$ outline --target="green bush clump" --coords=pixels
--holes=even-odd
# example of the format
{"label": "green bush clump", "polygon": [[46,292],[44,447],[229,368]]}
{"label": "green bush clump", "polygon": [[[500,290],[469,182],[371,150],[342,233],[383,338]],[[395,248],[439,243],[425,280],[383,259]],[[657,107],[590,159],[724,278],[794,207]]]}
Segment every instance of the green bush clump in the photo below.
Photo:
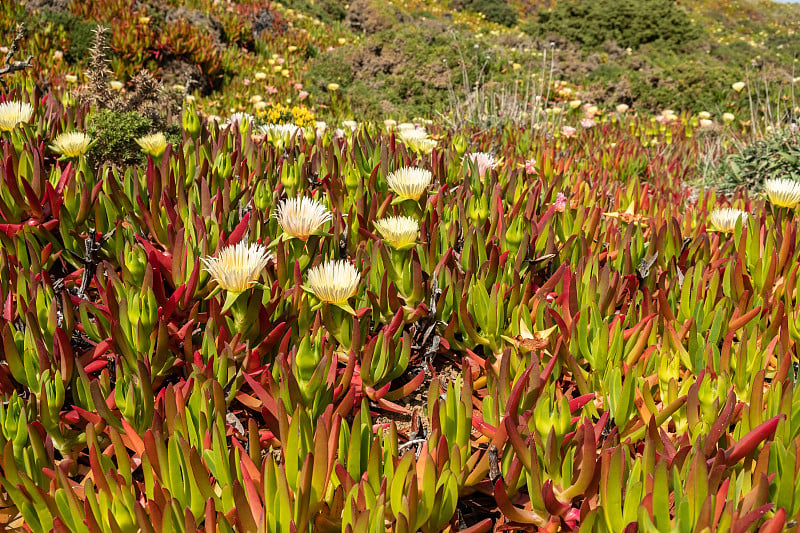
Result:
{"label": "green bush clump", "polygon": [[751,192],[760,192],[763,188],[764,180],[777,178],[790,179],[800,182],[800,135],[797,131],[779,130],[766,137],[754,141],[742,147],[737,151],[722,158],[714,175],[716,187],[721,193],[732,193],[736,191],[745,189]]}
{"label": "green bush clump", "polygon": [[283,3],[286,7],[309,14],[326,23],[341,22],[345,17],[346,13],[345,2],[340,2],[337,0],[285,0]]}
{"label": "green bush clump", "polygon": [[98,166],[106,161],[119,165],[126,165],[140,163],[145,159],[136,140],[152,131],[153,125],[151,120],[134,111],[122,112],[104,109],[91,114],[88,121],[88,134],[96,141],[88,154],[91,165]]}
{"label": "green bush clump", "polygon": [[458,9],[466,9],[481,13],[486,17],[486,20],[509,27],[514,26],[517,22],[517,14],[513,7],[508,4],[507,0],[461,0],[454,6]]}
{"label": "green bush clump", "polygon": [[523,31],[535,37],[561,36],[568,41],[590,48],[597,48],[606,42],[613,41],[623,47],[637,49],[646,43],[656,43],[673,50],[680,50],[688,43],[702,37],[702,31],[690,20],[688,15],[671,0],[578,0],[557,3],[551,10],[539,10],[535,18],[523,25]]}
{"label": "green bush clump", "polygon": [[68,11],[58,11],[45,9],[41,11],[39,22],[40,27],[47,27],[47,25],[51,25],[55,27],[62,27],[67,33],[70,40],[68,48],[64,52],[65,59],[70,63],[78,63],[88,56],[88,52],[91,47],[94,37],[94,30],[97,24],[93,22],[83,20]]}

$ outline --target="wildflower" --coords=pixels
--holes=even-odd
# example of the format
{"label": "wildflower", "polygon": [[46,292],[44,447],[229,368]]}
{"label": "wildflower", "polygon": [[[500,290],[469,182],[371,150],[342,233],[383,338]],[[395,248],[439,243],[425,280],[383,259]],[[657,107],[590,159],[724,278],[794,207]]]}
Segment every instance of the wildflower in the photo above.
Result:
{"label": "wildflower", "polygon": [[141,147],[142,151],[153,157],[160,157],[165,151],[167,143],[166,139],[163,133],[159,132],[153,134],[147,135],[136,140],[137,144]]}
{"label": "wildflower", "polygon": [[327,123],[323,121],[316,121],[315,124],[315,130],[317,134],[322,134],[327,128]]}
{"label": "wildflower", "polygon": [[209,258],[200,258],[206,270],[222,289],[237,294],[246,290],[255,283],[271,257],[266,247],[259,244],[250,244],[243,241],[233,246],[228,246],[221,250],[217,257]]}
{"label": "wildflower", "polygon": [[569,126],[563,126],[561,130],[561,133],[566,137],[571,137],[575,135],[577,131],[576,128]]}
{"label": "wildflower", "polygon": [[303,88],[303,84],[298,82],[294,84],[293,88],[298,91],[302,90]]}
{"label": "wildflower", "polygon": [[55,50],[53,54],[54,59],[59,60],[63,59],[63,51],[59,50]]}
{"label": "wildflower", "polygon": [[66,158],[73,158],[84,154],[87,150],[91,141],[91,137],[82,132],[75,131],[71,132],[65,132],[58,135],[53,142],[52,149]]}
{"label": "wildflower", "polygon": [[711,118],[711,113],[706,111],[700,111],[702,112],[698,113],[698,118],[702,120],[707,120]]}
{"label": "wildflower", "polygon": [[298,99],[302,101],[302,100],[306,99],[309,95],[310,94],[306,91],[300,91],[298,95]]}
{"label": "wildflower", "polygon": [[342,45],[346,44],[346,39],[344,37],[340,37],[337,41],[340,45]]}
{"label": "wildflower", "polygon": [[525,160],[525,170],[526,174],[538,174],[538,171],[536,169],[536,163],[535,159]]}
{"label": "wildflower", "polygon": [[327,86],[327,88],[329,92],[333,92],[337,91],[340,87],[339,84],[335,83],[329,83]]}
{"label": "wildflower", "polygon": [[261,81],[262,81],[266,80],[267,76],[268,75],[264,72],[258,71],[260,72],[256,72],[254,76],[256,80]]}
{"label": "wildflower", "polygon": [[735,120],[735,116],[733,113],[727,112],[723,113],[722,117],[724,122],[727,124]]}
{"label": "wildflower", "polygon": [[770,200],[770,202],[779,207],[795,208],[800,202],[800,183],[790,179],[769,179],[765,181],[765,190]]}
{"label": "wildflower", "polygon": [[117,80],[112,80],[114,81],[109,82],[109,84],[112,90],[119,92],[120,91],[124,88],[124,84],[121,82]]}
{"label": "wildflower", "polygon": [[397,126],[397,137],[405,144],[414,150],[420,152],[427,154],[431,152],[433,148],[437,146],[437,142],[429,137],[424,128],[417,128],[414,124],[403,123]]}
{"label": "wildflower", "polygon": [[713,210],[709,216],[709,221],[716,231],[727,233],[733,232],[736,224],[737,220],[741,219],[743,228],[746,224],[748,219],[747,213],[742,210],[727,208]]}
{"label": "wildflower", "polygon": [[589,129],[595,126],[595,121],[591,118],[586,117],[588,118],[585,118],[581,119],[580,123],[581,127],[585,129]]}
{"label": "wildflower", "polygon": [[344,128],[348,128],[352,131],[356,130],[358,126],[357,122],[353,120],[346,120],[342,122],[342,127]]}
{"label": "wildflower", "polygon": [[622,103],[616,106],[616,109],[617,113],[622,114],[626,113],[629,109],[629,105]]}
{"label": "wildflower", "polygon": [[395,120],[391,119],[387,119],[385,120],[384,121],[384,125],[388,131],[393,129],[397,126],[397,122]]}
{"label": "wildflower", "polygon": [[733,91],[740,92],[745,88],[746,85],[745,82],[739,82],[732,84]]}
{"label": "wildflower", "polygon": [[394,248],[400,250],[410,248],[416,241],[417,235],[419,231],[419,222],[413,218],[405,216],[394,216],[385,218],[375,221],[374,225],[384,238]]}
{"label": "wildflower", "polygon": [[580,101],[582,100],[574,100],[569,102],[569,105],[571,109],[576,109],[580,107],[582,102]]}
{"label": "wildflower", "polygon": [[299,239],[305,242],[313,234],[319,230],[321,226],[332,218],[332,214],[326,206],[316,200],[306,197],[286,198],[279,204],[276,211],[272,216],[276,218],[284,233],[290,237]]}
{"label": "wildflower", "polygon": [[309,290],[321,301],[337,305],[345,304],[349,298],[356,294],[360,278],[359,273],[355,267],[346,260],[329,261],[310,269],[307,278]]}
{"label": "wildflower", "polygon": [[522,68],[521,64],[517,63],[513,63],[512,65],[512,69],[515,71],[519,70]]}
{"label": "wildflower", "polygon": [[71,83],[76,83],[78,78],[77,77],[76,75],[72,75],[68,74],[64,76],[66,82]]}
{"label": "wildflower", "polygon": [[33,109],[30,104],[22,102],[12,101],[8,101],[0,104],[0,131],[11,131],[18,124],[28,122],[31,118],[33,113]]}
{"label": "wildflower", "polygon": [[287,51],[290,53],[295,52],[298,48],[298,47],[294,45],[290,45],[289,47],[288,45]]}
{"label": "wildflower", "polygon": [[410,167],[404,167],[393,172],[386,176],[386,180],[389,188],[401,198],[418,201],[432,181],[432,173],[426,169]]}
{"label": "wildflower", "polygon": [[472,161],[478,171],[479,177],[483,179],[487,170],[493,169],[497,167],[499,163],[492,154],[483,152],[479,152],[475,153],[471,153],[466,156],[468,158]]}
{"label": "wildflower", "polygon": [[596,105],[592,104],[585,104],[583,108],[585,112],[587,117],[591,118],[599,112],[599,108]]}
{"label": "wildflower", "polygon": [[254,117],[248,113],[240,112],[233,112],[223,126],[230,126],[237,123],[240,127],[247,127],[245,126],[253,121]]}
{"label": "wildflower", "polygon": [[699,121],[699,126],[704,129],[711,128],[714,124],[712,120],[708,119],[702,119],[702,117]]}
{"label": "wildflower", "polygon": [[555,210],[559,212],[564,212],[567,204],[567,198],[563,193],[559,192],[554,203]]}

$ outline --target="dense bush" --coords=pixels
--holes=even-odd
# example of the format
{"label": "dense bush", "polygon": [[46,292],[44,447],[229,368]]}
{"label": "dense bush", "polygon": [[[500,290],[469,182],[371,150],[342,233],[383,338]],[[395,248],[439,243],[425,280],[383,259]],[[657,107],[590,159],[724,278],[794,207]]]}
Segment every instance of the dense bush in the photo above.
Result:
{"label": "dense bush", "polygon": [[636,49],[647,43],[656,43],[673,50],[680,50],[685,44],[702,37],[702,31],[689,19],[688,15],[671,0],[579,0],[559,2],[551,10],[540,10],[533,19],[523,26],[523,30],[536,37],[546,37],[553,34],[560,36],[570,42],[577,43],[590,48],[596,48],[609,41],[617,42],[621,46]]}
{"label": "dense bush", "polygon": [[761,190],[765,179],[783,178],[800,181],[800,133],[782,130],[774,133],[767,137],[760,139],[743,146],[740,150],[723,158],[715,173],[717,189],[725,193],[731,193],[739,190],[746,189],[751,192],[757,192]]}
{"label": "dense bush", "polygon": [[83,61],[88,55],[94,36],[93,30],[98,25],[93,22],[83,20],[68,11],[58,11],[45,9],[40,12],[38,24],[43,28],[51,24],[55,28],[61,27],[66,31],[69,39],[69,46],[64,52],[64,56],[67,61],[71,63],[77,63]]}
{"label": "dense bush", "polygon": [[88,133],[96,141],[89,153],[91,163],[96,166],[105,162],[111,162],[119,165],[134,164],[143,160],[141,151],[135,140],[149,133],[152,127],[152,120],[135,112],[120,112],[104,109],[91,114],[88,121]]}
{"label": "dense bush", "polygon": [[487,20],[499,24],[511,27],[517,23],[517,14],[513,7],[508,4],[507,0],[460,0],[453,4],[458,9],[467,9],[481,13],[485,16]]}

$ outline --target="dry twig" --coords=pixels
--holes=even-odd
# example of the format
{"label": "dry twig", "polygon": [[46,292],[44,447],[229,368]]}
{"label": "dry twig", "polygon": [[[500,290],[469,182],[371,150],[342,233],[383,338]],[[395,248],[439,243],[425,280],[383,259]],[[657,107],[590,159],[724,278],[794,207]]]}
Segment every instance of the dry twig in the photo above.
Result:
{"label": "dry twig", "polygon": [[17,33],[8,51],[5,56],[2,67],[0,67],[0,83],[4,91],[8,91],[8,88],[3,76],[32,67],[32,55],[23,61],[13,61],[13,56],[18,50],[18,46],[24,35],[24,24],[19,24],[17,27]]}

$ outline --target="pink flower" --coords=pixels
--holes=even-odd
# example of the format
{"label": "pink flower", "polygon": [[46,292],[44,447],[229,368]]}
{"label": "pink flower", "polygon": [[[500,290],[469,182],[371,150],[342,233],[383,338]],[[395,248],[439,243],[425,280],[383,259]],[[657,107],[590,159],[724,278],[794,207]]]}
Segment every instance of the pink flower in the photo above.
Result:
{"label": "pink flower", "polygon": [[268,94],[276,94],[278,91],[274,86],[268,85],[265,89]]}
{"label": "pink flower", "polygon": [[555,205],[555,210],[559,212],[564,212],[567,204],[567,198],[563,193],[559,192],[557,195],[554,205]]}
{"label": "pink flower", "polygon": [[278,65],[283,65],[285,61],[283,58],[278,58],[276,61]]}
{"label": "pink flower", "polygon": [[245,78],[243,81],[244,86],[248,86],[251,85],[252,82],[251,81],[249,78]]}
{"label": "pink flower", "polygon": [[575,135],[577,131],[576,128],[569,126],[563,126],[561,132],[565,137],[571,137]]}
{"label": "pink flower", "polygon": [[294,89],[299,91],[303,89],[303,85],[300,83],[295,83],[294,85]]}
{"label": "pink flower", "polygon": [[325,50],[328,52],[333,52],[334,48],[331,46],[330,46]]}
{"label": "pink flower", "polygon": [[585,129],[587,129],[591,128],[595,126],[595,121],[591,118],[586,117],[588,118],[585,118],[580,121],[580,125]]}
{"label": "pink flower", "polygon": [[538,171],[536,169],[536,162],[534,159],[530,159],[525,162],[525,170],[526,174],[538,174]]}
{"label": "pink flower", "polygon": [[299,100],[303,100],[307,98],[309,94],[307,91],[300,91],[299,95],[298,93],[298,98]]}

